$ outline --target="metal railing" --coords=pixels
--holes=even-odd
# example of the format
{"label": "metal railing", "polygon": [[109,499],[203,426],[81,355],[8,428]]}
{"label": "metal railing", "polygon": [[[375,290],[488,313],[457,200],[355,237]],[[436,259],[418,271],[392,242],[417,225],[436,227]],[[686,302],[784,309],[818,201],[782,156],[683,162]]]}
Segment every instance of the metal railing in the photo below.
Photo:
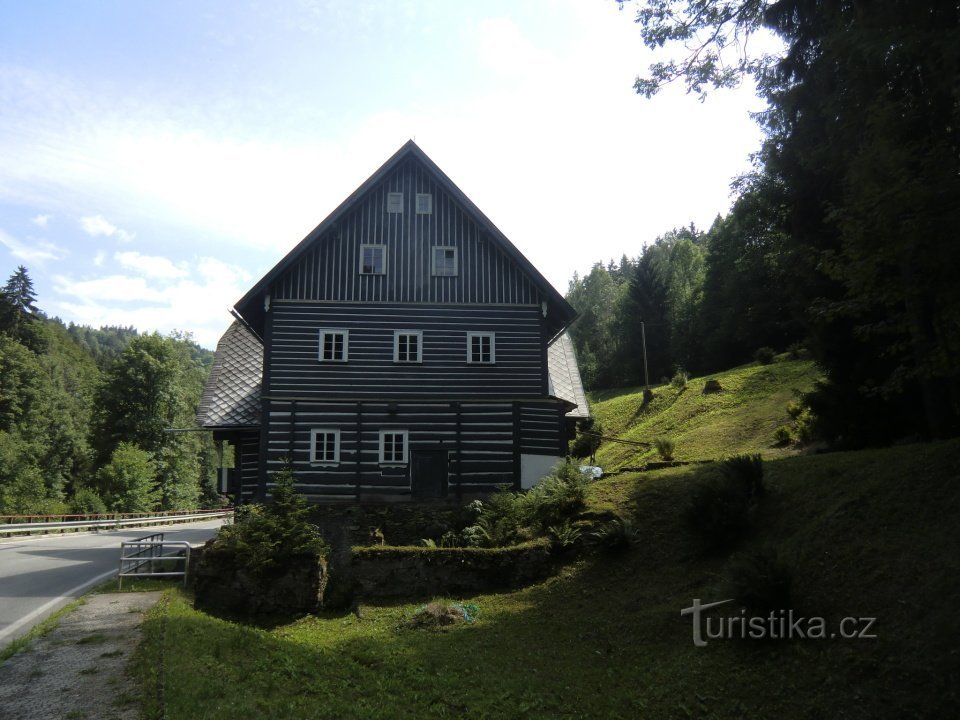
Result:
{"label": "metal railing", "polygon": [[[233,517],[233,510],[171,511],[160,513],[138,513],[98,515],[26,516],[0,516],[0,536],[22,534],[110,529],[118,529],[125,527],[144,526],[188,522],[209,519]],[[63,520],[70,517],[83,519],[75,520]],[[59,518],[59,521],[51,521],[47,518]]]}
{"label": "metal railing", "polygon": [[122,589],[123,577],[153,578],[164,577],[183,577],[186,586],[190,559],[191,545],[188,541],[164,541],[164,533],[157,533],[131,541],[121,542],[121,555],[118,573],[118,589]]}

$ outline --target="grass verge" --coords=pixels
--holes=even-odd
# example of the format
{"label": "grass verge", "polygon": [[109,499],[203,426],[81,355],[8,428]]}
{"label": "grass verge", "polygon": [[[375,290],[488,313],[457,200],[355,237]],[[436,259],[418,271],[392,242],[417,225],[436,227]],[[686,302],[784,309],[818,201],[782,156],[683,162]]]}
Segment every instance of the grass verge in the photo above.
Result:
{"label": "grass verge", "polygon": [[12,657],[22,650],[30,646],[34,640],[44,637],[57,627],[61,619],[85,603],[86,599],[82,597],[71,602],[36,625],[26,634],[10,642],[0,652],[0,664]]}

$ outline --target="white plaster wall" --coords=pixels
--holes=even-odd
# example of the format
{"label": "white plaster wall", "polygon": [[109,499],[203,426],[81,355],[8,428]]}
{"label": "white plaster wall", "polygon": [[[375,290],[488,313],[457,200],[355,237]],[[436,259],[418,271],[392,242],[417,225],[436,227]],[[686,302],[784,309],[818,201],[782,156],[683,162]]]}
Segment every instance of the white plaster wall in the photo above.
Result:
{"label": "white plaster wall", "polygon": [[564,457],[527,454],[521,454],[521,489],[528,489],[534,486],[544,477],[549,474],[559,463],[563,462]]}

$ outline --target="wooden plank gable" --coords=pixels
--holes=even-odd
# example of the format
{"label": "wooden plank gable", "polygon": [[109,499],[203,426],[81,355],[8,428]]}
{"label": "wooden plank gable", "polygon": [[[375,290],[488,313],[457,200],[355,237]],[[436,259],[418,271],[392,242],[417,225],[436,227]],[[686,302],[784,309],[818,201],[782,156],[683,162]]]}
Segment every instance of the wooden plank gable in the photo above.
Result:
{"label": "wooden plank gable", "polygon": [[[391,170],[305,250],[296,261],[273,282],[273,301],[539,305],[542,293],[528,273],[518,265],[416,156],[408,156]],[[362,245],[384,246],[385,274],[361,274],[359,270]],[[453,248],[456,258],[456,276],[434,275],[433,247]],[[417,203],[428,201],[430,212],[418,212]],[[399,201],[399,211],[388,212],[388,203]]]}

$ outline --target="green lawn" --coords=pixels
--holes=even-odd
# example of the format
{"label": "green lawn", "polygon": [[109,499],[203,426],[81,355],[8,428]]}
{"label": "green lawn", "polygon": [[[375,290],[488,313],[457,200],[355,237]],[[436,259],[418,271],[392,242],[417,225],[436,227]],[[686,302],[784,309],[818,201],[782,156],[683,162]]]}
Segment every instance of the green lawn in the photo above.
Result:
{"label": "green lawn", "polygon": [[706,647],[693,647],[691,619],[679,615],[696,597],[705,602],[722,599],[725,556],[703,557],[681,519],[692,484],[717,471],[714,465],[621,475],[597,481],[591,488],[591,506],[634,515],[640,528],[640,544],[623,556],[589,556],[569,565],[548,582],[517,592],[467,598],[481,609],[475,622],[440,631],[410,630],[402,624],[422,603],[362,608],[361,613],[309,617],[270,629],[257,629],[195,612],[185,592],[174,588],[148,617],[136,668],[150,717],[158,717],[160,677],[166,718],[568,718],[882,718],[958,716],[959,623],[950,603],[960,595],[960,441],[865,452],[773,459],[766,463],[768,492],[757,519],[757,532],[742,549],[774,544],[794,571],[794,608],[806,615],[823,615],[832,628],[844,616],[875,617],[875,639],[770,641],[713,639]]}
{"label": "green lawn", "polygon": [[[605,435],[633,441],[652,443],[656,438],[666,437],[674,440],[676,460],[716,459],[725,455],[747,452],[760,452],[766,457],[777,457],[795,453],[793,449],[774,447],[774,429],[791,421],[786,409],[788,404],[796,399],[797,393],[811,390],[820,373],[810,361],[784,359],[771,365],[751,365],[704,377],[690,379],[685,390],[666,385],[653,388],[654,400],[644,407],[642,388],[630,388],[590,393],[591,411],[602,424]],[[596,462],[607,471],[641,465],[648,460],[659,459],[655,450],[605,441],[596,454]],[[703,394],[704,383],[711,378],[719,380],[723,389],[721,393]]]}

